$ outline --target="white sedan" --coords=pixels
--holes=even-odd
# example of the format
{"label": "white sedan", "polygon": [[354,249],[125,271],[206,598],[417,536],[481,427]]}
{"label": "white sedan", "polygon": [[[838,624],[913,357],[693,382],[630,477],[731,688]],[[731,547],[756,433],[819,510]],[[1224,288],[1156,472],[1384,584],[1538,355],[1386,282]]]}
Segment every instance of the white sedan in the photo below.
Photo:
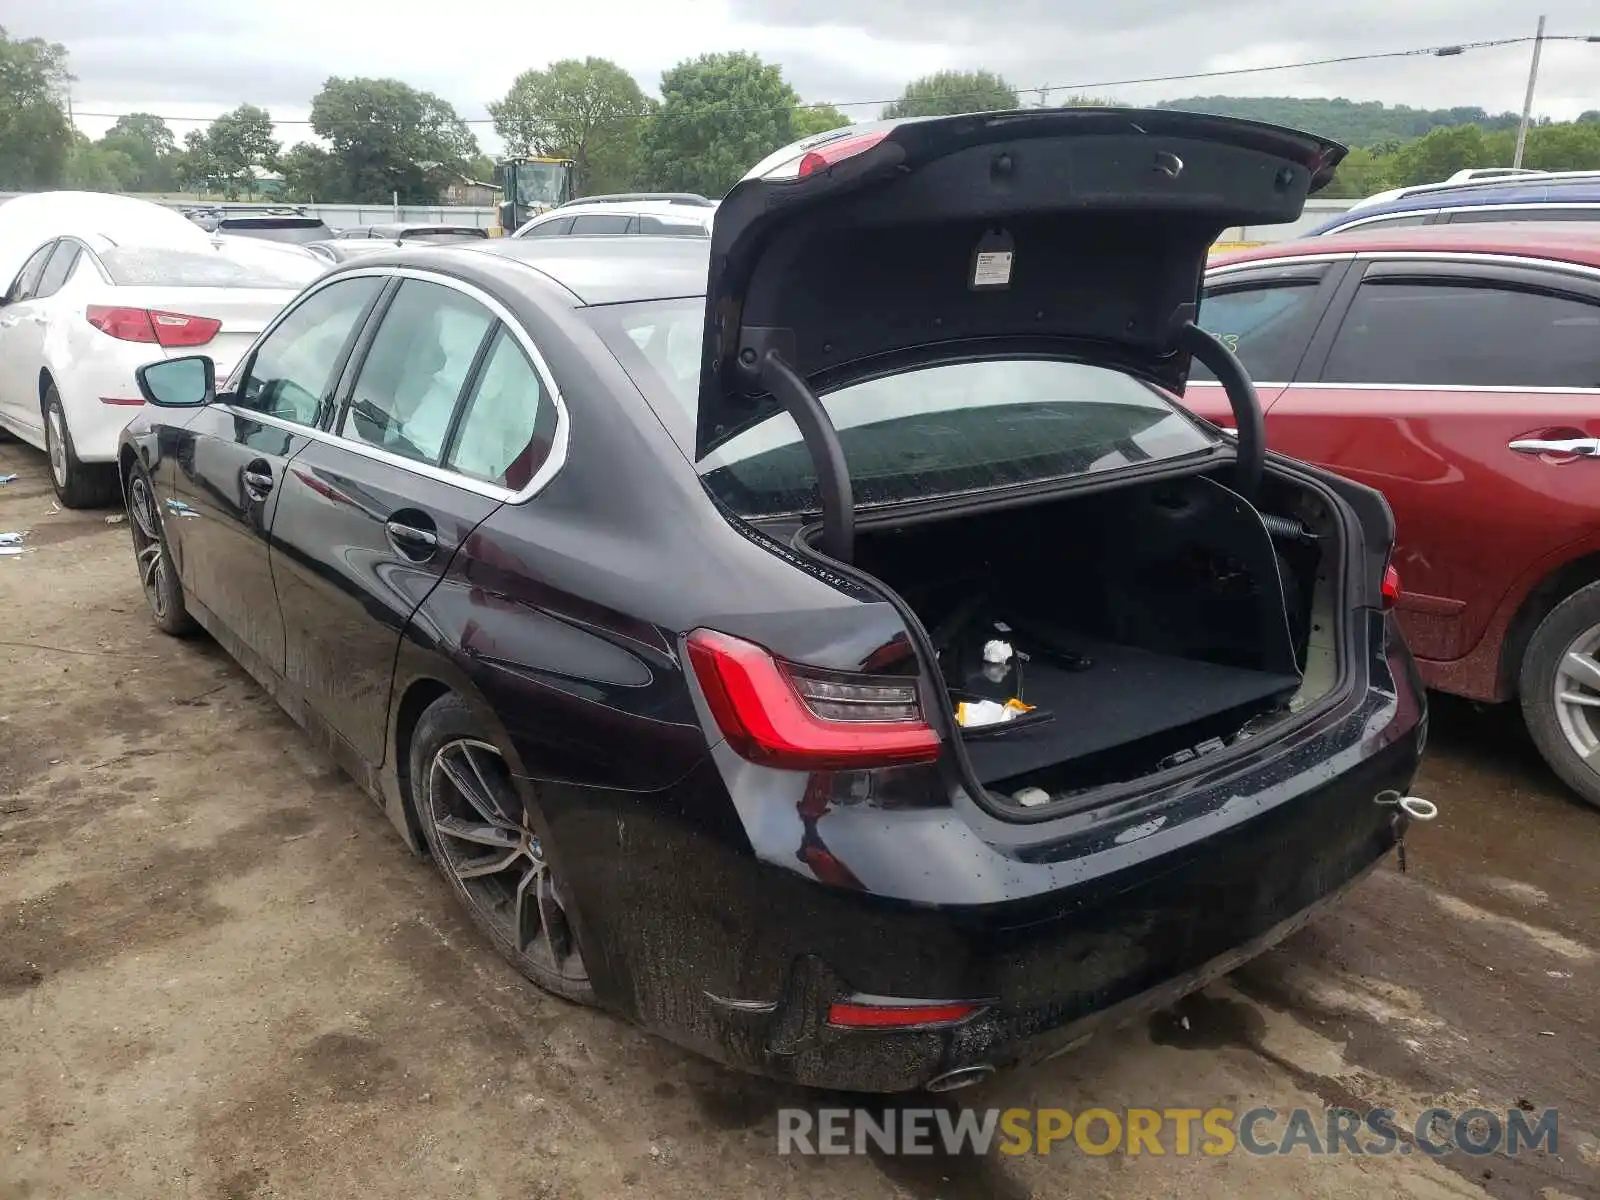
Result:
{"label": "white sedan", "polygon": [[0,268],[10,282],[0,300],[0,426],[48,453],[55,490],[64,506],[76,508],[112,503],[119,494],[114,464],[119,435],[141,404],[134,370],[157,358],[194,353],[203,346],[224,374],[274,316],[323,268],[312,255],[211,236],[169,209],[125,198],[77,193],[52,193],[18,198],[0,206]]}

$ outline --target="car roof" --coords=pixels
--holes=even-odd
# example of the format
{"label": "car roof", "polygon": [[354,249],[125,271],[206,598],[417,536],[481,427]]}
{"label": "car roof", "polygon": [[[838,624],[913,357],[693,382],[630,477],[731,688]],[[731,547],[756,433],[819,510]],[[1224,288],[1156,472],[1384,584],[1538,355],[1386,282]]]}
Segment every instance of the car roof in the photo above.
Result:
{"label": "car roof", "polygon": [[577,307],[653,300],[702,297],[705,293],[709,264],[709,242],[701,239],[645,236],[623,238],[599,236],[552,239],[479,239],[406,251],[393,248],[378,257],[363,255],[358,261],[362,268],[381,266],[437,269],[449,274],[453,268],[469,267],[485,258],[523,264],[565,290]]}
{"label": "car roof", "polygon": [[705,205],[678,201],[660,200],[612,201],[589,202],[579,199],[554,208],[534,219],[540,223],[564,216],[595,214],[680,216],[692,222],[707,222],[714,216],[715,208]]}
{"label": "car roof", "polygon": [[1257,247],[1216,256],[1209,262],[1208,269],[1259,260],[1314,255],[1391,252],[1434,253],[1468,253],[1543,258],[1600,269],[1600,223],[1527,221],[1408,226],[1369,230],[1359,229]]}
{"label": "car roof", "polygon": [[1566,178],[1535,175],[1466,182],[1446,187],[1433,187],[1413,192],[1391,200],[1349,210],[1352,218],[1369,219],[1377,216],[1443,208],[1458,208],[1497,204],[1600,203],[1600,174],[1590,173],[1584,178]]}

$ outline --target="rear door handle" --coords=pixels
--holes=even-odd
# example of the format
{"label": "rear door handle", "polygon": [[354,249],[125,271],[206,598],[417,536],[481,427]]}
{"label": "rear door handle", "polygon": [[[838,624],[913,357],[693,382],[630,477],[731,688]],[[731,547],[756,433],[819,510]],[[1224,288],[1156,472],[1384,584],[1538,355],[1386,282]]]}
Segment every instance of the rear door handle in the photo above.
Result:
{"label": "rear door handle", "polygon": [[438,537],[433,531],[397,520],[391,520],[386,523],[386,532],[391,543],[400,554],[411,561],[422,562],[432,558],[438,548]]}
{"label": "rear door handle", "polygon": [[1518,439],[1508,443],[1508,448],[1514,452],[1536,455],[1567,455],[1600,458],[1600,438],[1579,438],[1577,439]]}

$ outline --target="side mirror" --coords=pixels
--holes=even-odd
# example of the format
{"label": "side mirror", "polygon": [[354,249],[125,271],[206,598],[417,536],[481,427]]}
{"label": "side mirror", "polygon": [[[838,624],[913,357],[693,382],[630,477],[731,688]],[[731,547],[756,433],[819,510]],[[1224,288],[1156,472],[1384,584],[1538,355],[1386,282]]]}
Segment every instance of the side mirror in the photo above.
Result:
{"label": "side mirror", "polygon": [[155,406],[179,408],[204,406],[215,400],[215,363],[209,356],[197,355],[159,361],[137,368],[136,377],[140,392],[145,401]]}

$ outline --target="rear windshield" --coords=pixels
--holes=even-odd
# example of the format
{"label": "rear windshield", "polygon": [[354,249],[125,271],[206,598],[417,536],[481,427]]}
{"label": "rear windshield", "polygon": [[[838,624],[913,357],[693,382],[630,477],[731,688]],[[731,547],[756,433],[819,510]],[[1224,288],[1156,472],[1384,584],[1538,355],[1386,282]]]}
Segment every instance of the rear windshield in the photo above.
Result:
{"label": "rear windshield", "polygon": [[270,240],[294,243],[302,243],[326,239],[331,231],[323,222],[314,219],[296,218],[246,218],[242,219],[224,219],[219,224],[219,231]]}
{"label": "rear windshield", "polygon": [[221,250],[207,248],[195,250],[147,247],[115,247],[100,254],[100,261],[116,285],[139,285],[257,288],[261,289],[298,290],[320,271],[314,259],[299,262],[299,252],[271,251],[273,257],[294,255],[279,262],[253,256],[248,263],[236,260]]}
{"label": "rear windshield", "polygon": [[[1157,390],[1118,372],[1074,362],[1021,358],[928,366],[842,388],[821,398],[839,434],[859,505],[889,504],[1102,472],[1208,450],[1216,440]],[[589,308],[587,315],[687,455],[693,457],[704,306],[699,298]],[[817,510],[818,496],[814,471],[792,417],[782,412],[725,443],[698,465],[709,490],[741,516],[761,516]]]}
{"label": "rear windshield", "polygon": [[441,226],[419,229],[406,229],[400,235],[402,240],[436,239],[455,239],[487,238],[487,230],[474,227],[445,227]]}

